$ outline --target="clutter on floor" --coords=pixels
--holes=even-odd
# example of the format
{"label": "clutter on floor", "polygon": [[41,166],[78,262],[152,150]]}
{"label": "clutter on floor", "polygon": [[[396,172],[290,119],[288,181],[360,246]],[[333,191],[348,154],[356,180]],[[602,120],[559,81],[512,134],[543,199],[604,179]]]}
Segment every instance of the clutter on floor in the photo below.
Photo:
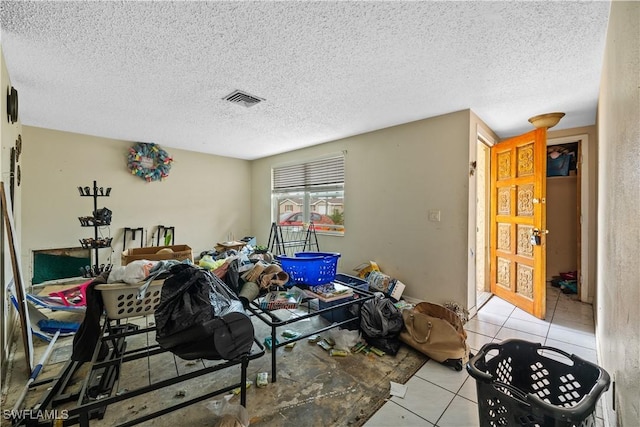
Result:
{"label": "clutter on floor", "polygon": [[369,261],[359,265],[354,268],[360,278],[366,279],[372,291],[378,291],[383,293],[396,301],[400,300],[406,286],[398,280],[381,272],[378,264],[374,261]]}
{"label": "clutter on floor", "polygon": [[466,341],[467,335],[463,327],[463,323],[456,313],[441,305],[425,302],[419,302],[414,308],[403,310],[402,315],[404,322],[404,327],[400,335],[400,340],[406,344],[435,360],[460,372],[469,359],[469,347]]}
{"label": "clutter on floor", "polygon": [[563,293],[568,294],[577,294],[577,271],[572,271],[570,272],[560,272],[560,276],[553,276],[551,282],[552,286],[560,288]]}
{"label": "clutter on floor", "polygon": [[[202,360],[222,361],[223,366],[240,364],[243,372],[259,368],[253,379],[238,383],[237,378],[228,378],[232,385],[215,391],[241,395],[241,407],[248,408],[246,401],[251,385],[267,390],[274,387],[278,378],[288,383],[282,386],[295,393],[290,375],[296,368],[291,365],[292,357],[305,359],[311,354],[323,363],[347,364],[352,381],[373,381],[370,377],[356,378],[351,371],[364,362],[369,369],[374,358],[398,369],[406,361],[410,361],[407,372],[394,372],[376,392],[378,406],[389,395],[393,382],[400,380],[393,393],[402,392],[402,383],[431,356],[424,346],[413,346],[401,336],[422,334],[420,339],[429,341],[429,334],[415,327],[425,322],[417,317],[419,307],[402,299],[406,284],[383,273],[376,262],[370,261],[356,268],[357,275],[337,273],[337,264],[341,254],[324,252],[299,252],[289,255],[272,253],[266,246],[255,245],[255,239],[218,243],[213,250],[202,252],[195,261],[190,247],[186,245],[129,249],[122,253],[122,266],[115,266],[89,281],[51,294],[65,308],[84,308],[84,318],[81,324],[67,325],[44,319],[41,326],[68,331],[75,327],[70,361],[64,367],[65,382],[84,364],[88,364],[87,382],[78,393],[78,405],[69,412],[81,423],[105,414],[108,406],[141,393],[132,385],[122,388],[124,365],[113,369],[106,367],[118,363],[118,354],[129,354],[128,340],[138,341],[138,335],[152,338],[125,359],[142,360],[153,354],[170,354],[177,363],[192,361],[198,366]],[[465,312],[463,308],[451,302],[448,320],[457,339],[464,338],[456,328]],[[230,376],[206,366],[200,370],[192,369],[191,378],[204,375]],[[161,391],[163,384],[173,385],[183,380],[183,375],[150,384],[151,389]],[[143,316],[154,320],[147,327],[140,328],[127,319]],[[139,410],[145,420],[170,411],[165,408],[157,412]],[[46,404],[58,401],[60,389],[46,395]],[[412,312],[411,328],[407,328],[407,312]],[[432,338],[446,336],[449,332],[432,333]],[[350,390],[351,385],[340,380],[340,387]],[[268,361],[260,359],[265,352],[272,353]],[[361,410],[356,419],[363,420],[367,411]],[[468,347],[465,355],[455,356],[457,362],[468,356]],[[337,380],[328,378],[325,387]],[[269,414],[263,413],[261,419],[269,419]],[[99,394],[102,404],[94,401]]]}

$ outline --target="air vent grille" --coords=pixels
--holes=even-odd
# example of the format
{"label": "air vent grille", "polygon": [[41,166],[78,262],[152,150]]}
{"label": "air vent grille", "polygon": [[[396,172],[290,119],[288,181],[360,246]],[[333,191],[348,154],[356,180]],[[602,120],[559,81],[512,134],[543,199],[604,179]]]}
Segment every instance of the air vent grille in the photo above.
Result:
{"label": "air vent grille", "polygon": [[255,96],[239,90],[235,90],[235,91],[223,98],[223,99],[228,101],[234,103],[247,107],[251,107],[265,100],[265,99]]}

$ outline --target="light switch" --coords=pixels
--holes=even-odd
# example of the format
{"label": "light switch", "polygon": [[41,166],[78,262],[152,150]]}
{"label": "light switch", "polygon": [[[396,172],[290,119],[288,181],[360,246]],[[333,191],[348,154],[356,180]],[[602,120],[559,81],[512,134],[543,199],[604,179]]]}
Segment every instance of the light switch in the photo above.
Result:
{"label": "light switch", "polygon": [[428,220],[434,222],[440,222],[440,210],[429,210],[428,215]]}

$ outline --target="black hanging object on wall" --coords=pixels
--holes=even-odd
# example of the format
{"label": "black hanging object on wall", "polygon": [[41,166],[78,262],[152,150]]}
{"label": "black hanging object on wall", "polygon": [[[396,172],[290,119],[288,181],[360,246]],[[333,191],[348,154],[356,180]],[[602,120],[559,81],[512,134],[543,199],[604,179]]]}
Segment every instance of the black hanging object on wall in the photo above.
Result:
{"label": "black hanging object on wall", "polygon": [[22,151],[22,139],[20,133],[16,141],[15,150],[15,158],[16,162],[18,162]]}
{"label": "black hanging object on wall", "polygon": [[140,247],[143,247],[144,243],[143,242],[144,229],[141,227],[135,228],[125,227],[124,230],[124,235],[123,250],[127,249],[126,248],[127,238],[127,232],[131,233],[131,239],[134,240],[136,239],[136,233],[140,231]]}
{"label": "black hanging object on wall", "polygon": [[14,123],[18,121],[18,95],[17,90],[13,87],[9,87],[7,95],[7,108],[8,120],[10,123]]}
{"label": "black hanging object on wall", "polygon": [[10,165],[10,174],[9,195],[12,202],[12,209],[14,209],[15,203],[13,203],[15,199],[15,193],[16,159],[16,151],[15,147],[11,147],[10,154],[11,152]]}
{"label": "black hanging object on wall", "polygon": [[[160,243],[160,235],[162,231],[164,233],[163,237],[166,239],[167,235],[169,234],[171,238],[171,245],[175,245],[175,226],[170,226],[158,225],[157,231],[156,242],[156,246],[161,246]],[[163,241],[163,245],[164,247],[164,243]]]}

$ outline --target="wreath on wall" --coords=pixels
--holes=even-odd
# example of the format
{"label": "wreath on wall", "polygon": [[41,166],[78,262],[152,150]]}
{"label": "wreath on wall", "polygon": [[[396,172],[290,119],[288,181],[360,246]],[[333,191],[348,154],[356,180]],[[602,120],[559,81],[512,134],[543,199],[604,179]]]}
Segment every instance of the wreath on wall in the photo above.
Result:
{"label": "wreath on wall", "polygon": [[138,176],[148,182],[162,180],[168,176],[173,160],[171,156],[164,150],[154,143],[138,143],[129,149],[128,160],[128,167],[132,174]]}

